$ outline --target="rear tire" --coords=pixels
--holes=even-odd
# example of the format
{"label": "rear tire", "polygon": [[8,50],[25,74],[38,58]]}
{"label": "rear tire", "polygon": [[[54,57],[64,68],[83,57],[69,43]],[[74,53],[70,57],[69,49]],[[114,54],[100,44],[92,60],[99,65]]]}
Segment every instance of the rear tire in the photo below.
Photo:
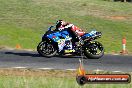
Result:
{"label": "rear tire", "polygon": [[[90,44],[86,45],[85,46],[84,50],[84,54],[87,58],[92,59],[97,59],[101,58],[104,54],[104,49],[103,45],[99,42],[95,41],[92,41]],[[99,51],[99,52],[98,53],[98,51]]]}
{"label": "rear tire", "polygon": [[53,44],[46,41],[42,41],[38,44],[37,49],[38,53],[42,56],[47,57],[51,57],[55,55],[56,55],[57,51],[57,50]]}

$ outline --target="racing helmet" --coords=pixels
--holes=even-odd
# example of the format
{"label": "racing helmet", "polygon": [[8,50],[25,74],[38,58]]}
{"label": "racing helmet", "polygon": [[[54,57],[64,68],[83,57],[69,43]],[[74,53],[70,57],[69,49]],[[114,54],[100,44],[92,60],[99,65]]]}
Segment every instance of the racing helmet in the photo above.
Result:
{"label": "racing helmet", "polygon": [[65,23],[63,20],[58,20],[56,23],[56,27],[57,29],[66,24]]}

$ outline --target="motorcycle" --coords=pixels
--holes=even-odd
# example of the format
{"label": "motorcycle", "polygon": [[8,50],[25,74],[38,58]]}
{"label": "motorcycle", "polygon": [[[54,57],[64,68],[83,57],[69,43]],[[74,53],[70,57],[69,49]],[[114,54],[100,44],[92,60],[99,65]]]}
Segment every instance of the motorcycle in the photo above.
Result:
{"label": "motorcycle", "polygon": [[65,29],[61,31],[53,30],[54,26],[52,26],[48,28],[48,32],[47,30],[46,32],[42,37],[42,41],[38,44],[37,49],[38,53],[42,56],[47,57],[52,57],[58,54],[59,55],[68,55],[66,54],[77,55],[75,56],[80,55],[78,56],[82,55],[85,56],[90,59],[96,59],[101,58],[104,54],[104,48],[102,44],[99,42],[94,40],[100,38],[102,34],[103,33],[99,32],[95,31],[96,30],[89,32],[91,33],[86,33],[83,35],[79,37],[81,38],[83,43],[80,43],[76,37],[74,37],[74,34],[70,31],[68,30],[70,29]]}

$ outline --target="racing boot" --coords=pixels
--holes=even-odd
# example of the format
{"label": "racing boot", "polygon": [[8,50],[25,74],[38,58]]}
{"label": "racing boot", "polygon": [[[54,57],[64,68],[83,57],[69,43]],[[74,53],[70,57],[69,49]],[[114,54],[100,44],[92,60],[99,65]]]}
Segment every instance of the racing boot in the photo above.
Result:
{"label": "racing boot", "polygon": [[82,45],[84,44],[84,42],[80,36],[79,38],[79,44]]}

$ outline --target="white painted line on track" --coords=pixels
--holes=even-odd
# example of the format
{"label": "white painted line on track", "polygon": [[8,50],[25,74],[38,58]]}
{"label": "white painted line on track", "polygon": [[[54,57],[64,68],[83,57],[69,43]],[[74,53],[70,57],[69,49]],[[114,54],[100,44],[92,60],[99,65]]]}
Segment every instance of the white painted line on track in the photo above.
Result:
{"label": "white painted line on track", "polygon": [[71,71],[76,71],[78,69],[65,69]]}
{"label": "white painted line on track", "polygon": [[121,71],[111,71],[114,72],[123,72]]}
{"label": "white painted line on track", "polygon": [[44,70],[51,70],[55,68],[39,68],[37,69]]}
{"label": "white painted line on track", "polygon": [[105,70],[97,69],[92,71],[98,71],[96,72],[100,71],[104,71]]}
{"label": "white painted line on track", "polygon": [[12,68],[23,69],[28,67],[10,67]]}

